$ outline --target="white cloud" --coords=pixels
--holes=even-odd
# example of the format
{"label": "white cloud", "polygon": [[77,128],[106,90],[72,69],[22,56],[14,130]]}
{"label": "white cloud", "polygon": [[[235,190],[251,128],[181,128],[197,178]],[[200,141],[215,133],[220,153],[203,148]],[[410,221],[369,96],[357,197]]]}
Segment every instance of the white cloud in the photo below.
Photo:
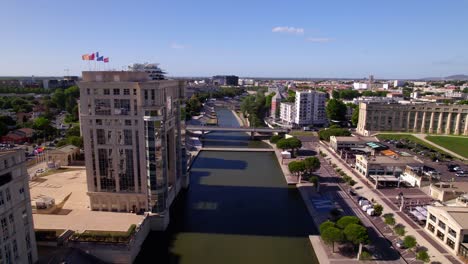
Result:
{"label": "white cloud", "polygon": [[334,39],[332,38],[318,38],[310,37],[306,39],[308,42],[319,43],[326,43],[334,41]]}
{"label": "white cloud", "polygon": [[274,27],[272,30],[272,32],[277,33],[283,33],[296,34],[300,34],[300,35],[304,34],[304,30],[303,28],[299,28],[284,26],[280,26],[278,27]]}
{"label": "white cloud", "polygon": [[184,49],[188,47],[189,47],[189,46],[176,43],[172,43],[171,46],[172,49]]}

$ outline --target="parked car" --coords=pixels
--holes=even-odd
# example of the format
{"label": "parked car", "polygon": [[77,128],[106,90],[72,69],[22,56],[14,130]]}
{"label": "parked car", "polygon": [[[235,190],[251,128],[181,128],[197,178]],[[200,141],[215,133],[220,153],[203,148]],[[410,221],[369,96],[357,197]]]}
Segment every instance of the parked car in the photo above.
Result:
{"label": "parked car", "polygon": [[458,177],[467,177],[468,176],[468,172],[460,171],[458,171],[455,175]]}
{"label": "parked car", "polygon": [[403,241],[403,240],[400,239],[395,242],[395,243],[397,247],[401,249],[405,249],[405,247]]}

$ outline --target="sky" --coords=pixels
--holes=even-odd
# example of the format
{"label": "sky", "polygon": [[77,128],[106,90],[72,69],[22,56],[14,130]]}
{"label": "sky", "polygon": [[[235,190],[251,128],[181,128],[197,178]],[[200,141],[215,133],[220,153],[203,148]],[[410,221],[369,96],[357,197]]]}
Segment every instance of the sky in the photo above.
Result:
{"label": "sky", "polygon": [[[156,62],[172,76],[209,76],[221,74],[232,74],[245,77],[256,77],[363,78],[371,74],[378,78],[407,78],[440,77],[455,74],[468,74],[468,20],[465,15],[468,10],[468,0],[397,0],[387,1],[365,0],[282,0],[146,0],[123,1],[117,0],[83,0],[77,1],[55,0],[1,0],[0,5],[0,76],[59,76],[67,74],[80,75],[81,71],[92,69],[122,69],[133,62]],[[109,64],[81,61],[81,55],[94,52],[110,57]]]}

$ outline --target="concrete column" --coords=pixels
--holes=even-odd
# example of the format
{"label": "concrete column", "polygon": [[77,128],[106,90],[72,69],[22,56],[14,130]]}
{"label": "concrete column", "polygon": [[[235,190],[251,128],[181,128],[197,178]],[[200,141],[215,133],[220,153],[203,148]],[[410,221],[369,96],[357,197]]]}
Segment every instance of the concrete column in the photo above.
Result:
{"label": "concrete column", "polygon": [[[392,121],[390,125],[390,130],[393,131],[396,123],[396,113],[397,112],[393,111],[392,116]],[[388,124],[388,119],[386,124],[387,126]]]}
{"label": "concrete column", "polygon": [[409,131],[410,129],[410,125],[411,111],[408,111],[406,124],[406,128],[405,131]]}
{"label": "concrete column", "polygon": [[403,114],[402,110],[399,114],[400,118],[399,119],[399,125],[398,130],[402,130],[401,129],[403,126]]}
{"label": "concrete column", "polygon": [[379,111],[378,114],[378,120],[377,129],[374,129],[380,131],[382,130],[381,124],[382,116],[382,111]]}
{"label": "concrete column", "polygon": [[434,118],[435,112],[432,112],[431,114],[429,128],[428,133],[433,133],[433,128]]}
{"label": "concrete column", "polygon": [[424,110],[422,118],[421,130],[419,131],[422,133],[425,133],[425,129],[426,117],[426,113]]}
{"label": "concrete column", "polygon": [[418,118],[419,112],[415,112],[414,122],[413,127],[413,131],[416,132],[418,131]]}
{"label": "concrete column", "polygon": [[460,127],[461,117],[461,113],[458,113],[456,117],[455,124],[454,136],[455,135],[459,135],[460,133]]}
{"label": "concrete column", "polygon": [[465,117],[465,125],[463,135],[468,135],[468,114],[466,114]]}
{"label": "concrete column", "polygon": [[448,116],[446,125],[445,130],[445,134],[451,134],[451,125],[452,113],[449,113]]}
{"label": "concrete column", "polygon": [[443,112],[440,112],[439,114],[439,118],[437,128],[437,132],[435,133],[440,134],[444,131],[442,131],[443,127],[442,129]]}

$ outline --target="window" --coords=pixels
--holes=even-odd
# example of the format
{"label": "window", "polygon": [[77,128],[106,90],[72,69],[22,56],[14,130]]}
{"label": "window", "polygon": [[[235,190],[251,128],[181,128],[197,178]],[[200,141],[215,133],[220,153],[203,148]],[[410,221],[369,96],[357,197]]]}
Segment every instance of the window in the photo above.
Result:
{"label": "window", "polygon": [[120,95],[120,89],[113,89],[113,95]]}
{"label": "window", "polygon": [[104,95],[110,95],[110,90],[108,89],[104,89]]}
{"label": "window", "polygon": [[127,126],[131,126],[131,120],[125,120],[125,125]]}
{"label": "window", "polygon": [[114,99],[114,114],[117,115],[129,115],[130,111],[130,100],[126,99]]}
{"label": "window", "polygon": [[25,236],[26,244],[28,251],[31,247],[31,243],[29,231],[27,231]]}
{"label": "window", "polygon": [[96,119],[96,125],[102,125],[103,121],[102,123],[102,119]]}
{"label": "window", "polygon": [[455,245],[455,242],[452,240],[448,238],[447,239],[446,243],[450,248],[454,249]]}
{"label": "window", "polygon": [[4,205],[4,198],[3,193],[4,192],[0,191],[0,206]]}
{"label": "window", "polygon": [[9,217],[9,223],[12,230],[12,234],[15,234],[15,227],[14,218],[13,214],[10,213],[8,219]]}
{"label": "window", "polygon": [[11,196],[9,188],[6,188],[5,192],[6,196],[6,200],[9,201],[11,200]]}
{"label": "window", "polygon": [[451,235],[451,236],[456,238],[456,234],[455,230],[454,230],[449,227],[448,230],[449,235]]}
{"label": "window", "polygon": [[151,100],[155,100],[155,91],[153,90],[151,90]]}
{"label": "window", "polygon": [[444,239],[444,234],[439,230],[437,230],[437,237],[441,240],[443,241]]}
{"label": "window", "polygon": [[87,95],[90,95],[90,90],[91,89],[87,88]]}
{"label": "window", "polygon": [[3,239],[4,241],[8,239],[9,237],[8,225],[7,220],[6,218],[3,218],[0,220],[3,233]]}
{"label": "window", "polygon": [[15,259],[19,257],[18,250],[18,248],[16,240],[13,240],[12,242],[13,250],[13,254],[15,258]]}
{"label": "window", "polygon": [[105,133],[104,129],[98,129],[96,130],[97,136],[97,144],[106,144],[105,139]]}
{"label": "window", "polygon": [[430,214],[429,216],[430,220],[434,222],[435,224],[436,220],[436,217],[434,215]]}
{"label": "window", "polygon": [[431,224],[429,222],[428,226],[428,230],[433,233],[434,233],[435,229],[435,227]]}
{"label": "window", "polygon": [[446,227],[445,223],[439,220],[438,226],[443,229],[447,228]]}
{"label": "window", "polygon": [[9,244],[5,244],[4,246],[5,256],[5,263],[12,263],[11,255],[10,246]]}
{"label": "window", "polygon": [[135,89],[133,89],[133,95],[137,95],[137,90]]}
{"label": "window", "polygon": [[95,102],[95,114],[98,115],[110,115],[111,113],[111,103],[109,99],[96,99]]}
{"label": "window", "polygon": [[29,221],[28,222],[28,217],[27,210],[25,209],[23,209],[22,214],[23,222],[25,226],[28,225]]}
{"label": "window", "polygon": [[130,95],[130,89],[124,89],[123,92],[124,95]]}
{"label": "window", "polygon": [[148,100],[148,90],[144,90],[144,99],[147,100]]}

